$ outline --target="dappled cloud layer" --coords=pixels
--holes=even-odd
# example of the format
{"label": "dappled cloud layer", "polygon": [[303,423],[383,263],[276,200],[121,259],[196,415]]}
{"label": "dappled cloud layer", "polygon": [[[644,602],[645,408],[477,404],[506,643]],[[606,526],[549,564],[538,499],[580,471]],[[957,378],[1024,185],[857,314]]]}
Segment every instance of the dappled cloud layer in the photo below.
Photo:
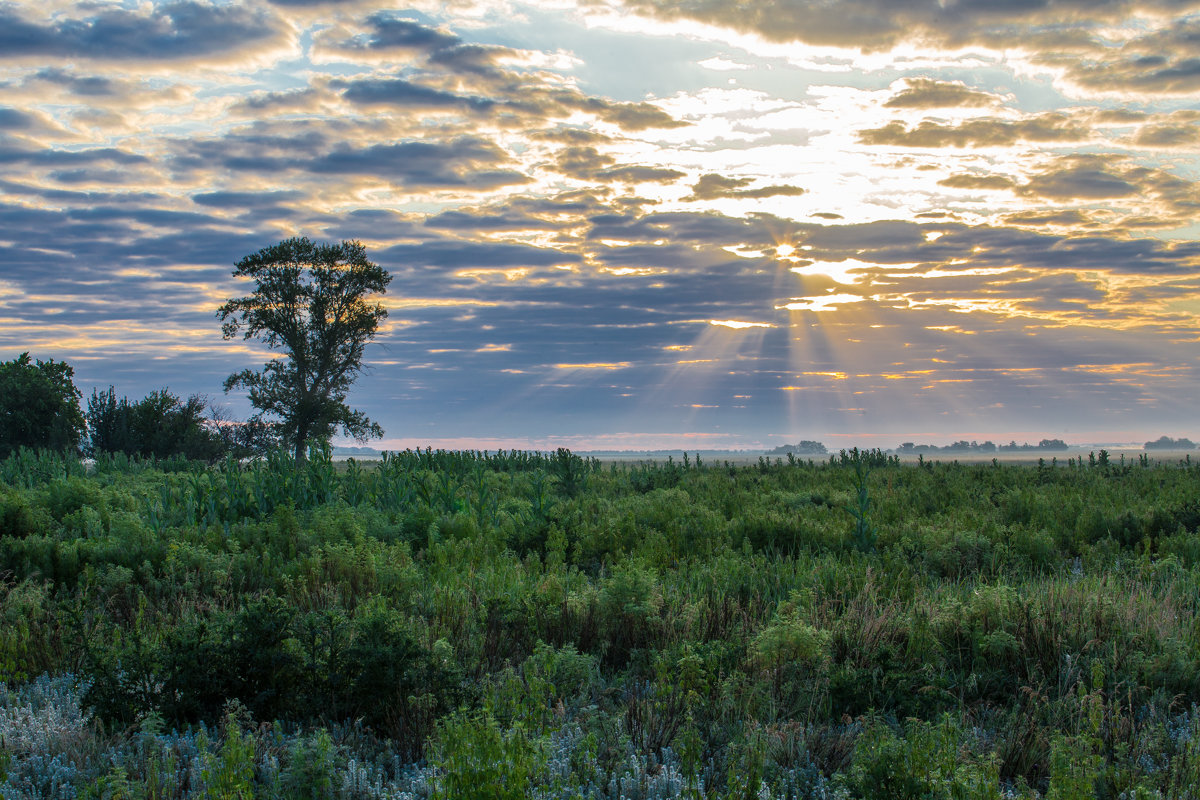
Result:
{"label": "dappled cloud layer", "polygon": [[254,344],[223,342],[213,311],[243,289],[229,275],[239,257],[288,236],[364,240],[372,257],[396,276],[385,302],[391,312],[368,356],[371,368],[351,399],[387,429],[391,446],[432,442],[527,446],[719,448],[868,434],[1083,436],[1193,433],[1200,309],[1200,1],[1029,2],[728,0],[415,4],[283,1],[228,4],[184,1],[160,3],[0,3],[0,355],[67,358],[82,384],[138,395],[159,387],[217,395],[222,377],[265,356]]}

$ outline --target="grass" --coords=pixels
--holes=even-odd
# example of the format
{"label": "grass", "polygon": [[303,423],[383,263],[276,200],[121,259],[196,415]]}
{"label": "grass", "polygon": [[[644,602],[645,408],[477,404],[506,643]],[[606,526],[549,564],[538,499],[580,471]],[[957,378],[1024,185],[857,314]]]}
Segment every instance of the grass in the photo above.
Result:
{"label": "grass", "polygon": [[336,465],[319,452],[301,469],[279,454],[262,464],[215,467],[101,458],[90,470],[69,458],[24,452],[0,464],[0,789],[4,797],[616,797],[939,798],[1194,797],[1200,784],[1199,472],[1189,463],[903,464],[881,453],[843,452],[823,461],[604,463],[572,454],[409,452],[370,465]]}

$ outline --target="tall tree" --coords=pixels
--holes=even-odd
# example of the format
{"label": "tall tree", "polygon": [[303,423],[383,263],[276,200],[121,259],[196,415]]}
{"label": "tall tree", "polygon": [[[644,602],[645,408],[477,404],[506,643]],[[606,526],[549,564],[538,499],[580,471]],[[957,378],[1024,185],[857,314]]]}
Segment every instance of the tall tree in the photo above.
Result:
{"label": "tall tree", "polygon": [[84,425],[83,415],[78,405],[81,395],[73,382],[73,368],[64,362],[32,360],[27,352],[13,360],[0,363],[0,459],[21,447],[73,450],[77,448]]}
{"label": "tall tree", "polygon": [[359,441],[383,435],[380,426],[346,405],[346,395],[363,367],[363,353],[387,312],[374,297],[385,292],[392,276],[367,259],[364,246],[355,240],[332,244],[313,243],[308,238],[291,238],[247,256],[237,264],[233,275],[253,280],[256,286],[250,295],[228,301],[217,310],[225,339],[232,339],[242,332],[245,339],[258,338],[287,357],[269,360],[260,371],[247,370],[231,375],[224,383],[226,393],[239,385],[247,388],[252,405],[271,418],[282,439],[293,447],[297,463],[304,460],[310,440],[328,441],[337,427]]}

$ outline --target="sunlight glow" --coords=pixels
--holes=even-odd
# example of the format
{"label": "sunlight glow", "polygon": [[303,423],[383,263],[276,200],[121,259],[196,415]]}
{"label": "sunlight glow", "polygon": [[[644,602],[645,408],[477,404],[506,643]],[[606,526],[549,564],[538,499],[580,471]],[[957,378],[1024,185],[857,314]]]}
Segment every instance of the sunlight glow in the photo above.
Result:
{"label": "sunlight glow", "polygon": [[848,294],[829,294],[831,295],[800,298],[781,306],[775,308],[780,309],[786,309],[792,311],[810,311],[814,312],[835,311],[842,305],[862,302],[868,299],[860,296]]}
{"label": "sunlight glow", "polygon": [[754,322],[750,322],[734,320],[709,320],[709,324],[715,326],[720,326],[735,329],[758,328],[771,328],[775,327],[773,323]]}
{"label": "sunlight glow", "polygon": [[604,362],[582,363],[561,363],[553,365],[555,369],[568,370],[618,370],[627,368],[631,366],[631,362],[624,361],[622,362]]}
{"label": "sunlight glow", "polygon": [[847,259],[842,262],[816,261],[791,268],[791,272],[804,276],[820,275],[828,277],[840,284],[851,285],[858,283],[864,271],[870,269],[878,268],[877,265],[867,263],[854,259]]}

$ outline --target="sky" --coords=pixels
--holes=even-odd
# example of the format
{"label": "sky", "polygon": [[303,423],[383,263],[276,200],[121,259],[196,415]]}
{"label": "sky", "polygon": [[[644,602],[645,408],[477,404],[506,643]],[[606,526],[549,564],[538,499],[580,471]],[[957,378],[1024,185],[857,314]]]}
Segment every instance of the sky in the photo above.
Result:
{"label": "sky", "polygon": [[1117,442],[1200,435],[1200,0],[471,0],[397,5],[366,0],[110,2],[0,2],[0,360],[22,354],[69,361],[84,394],[110,386],[134,399],[164,386],[182,397],[200,392],[241,418],[252,412],[243,395],[221,393],[223,378],[272,355],[256,341],[223,341],[215,308],[252,288],[231,276],[239,258],[283,239],[358,240],[394,278],[383,302],[389,310],[349,400],[386,429],[374,446],[742,449],[815,439],[831,447],[959,440]]}

